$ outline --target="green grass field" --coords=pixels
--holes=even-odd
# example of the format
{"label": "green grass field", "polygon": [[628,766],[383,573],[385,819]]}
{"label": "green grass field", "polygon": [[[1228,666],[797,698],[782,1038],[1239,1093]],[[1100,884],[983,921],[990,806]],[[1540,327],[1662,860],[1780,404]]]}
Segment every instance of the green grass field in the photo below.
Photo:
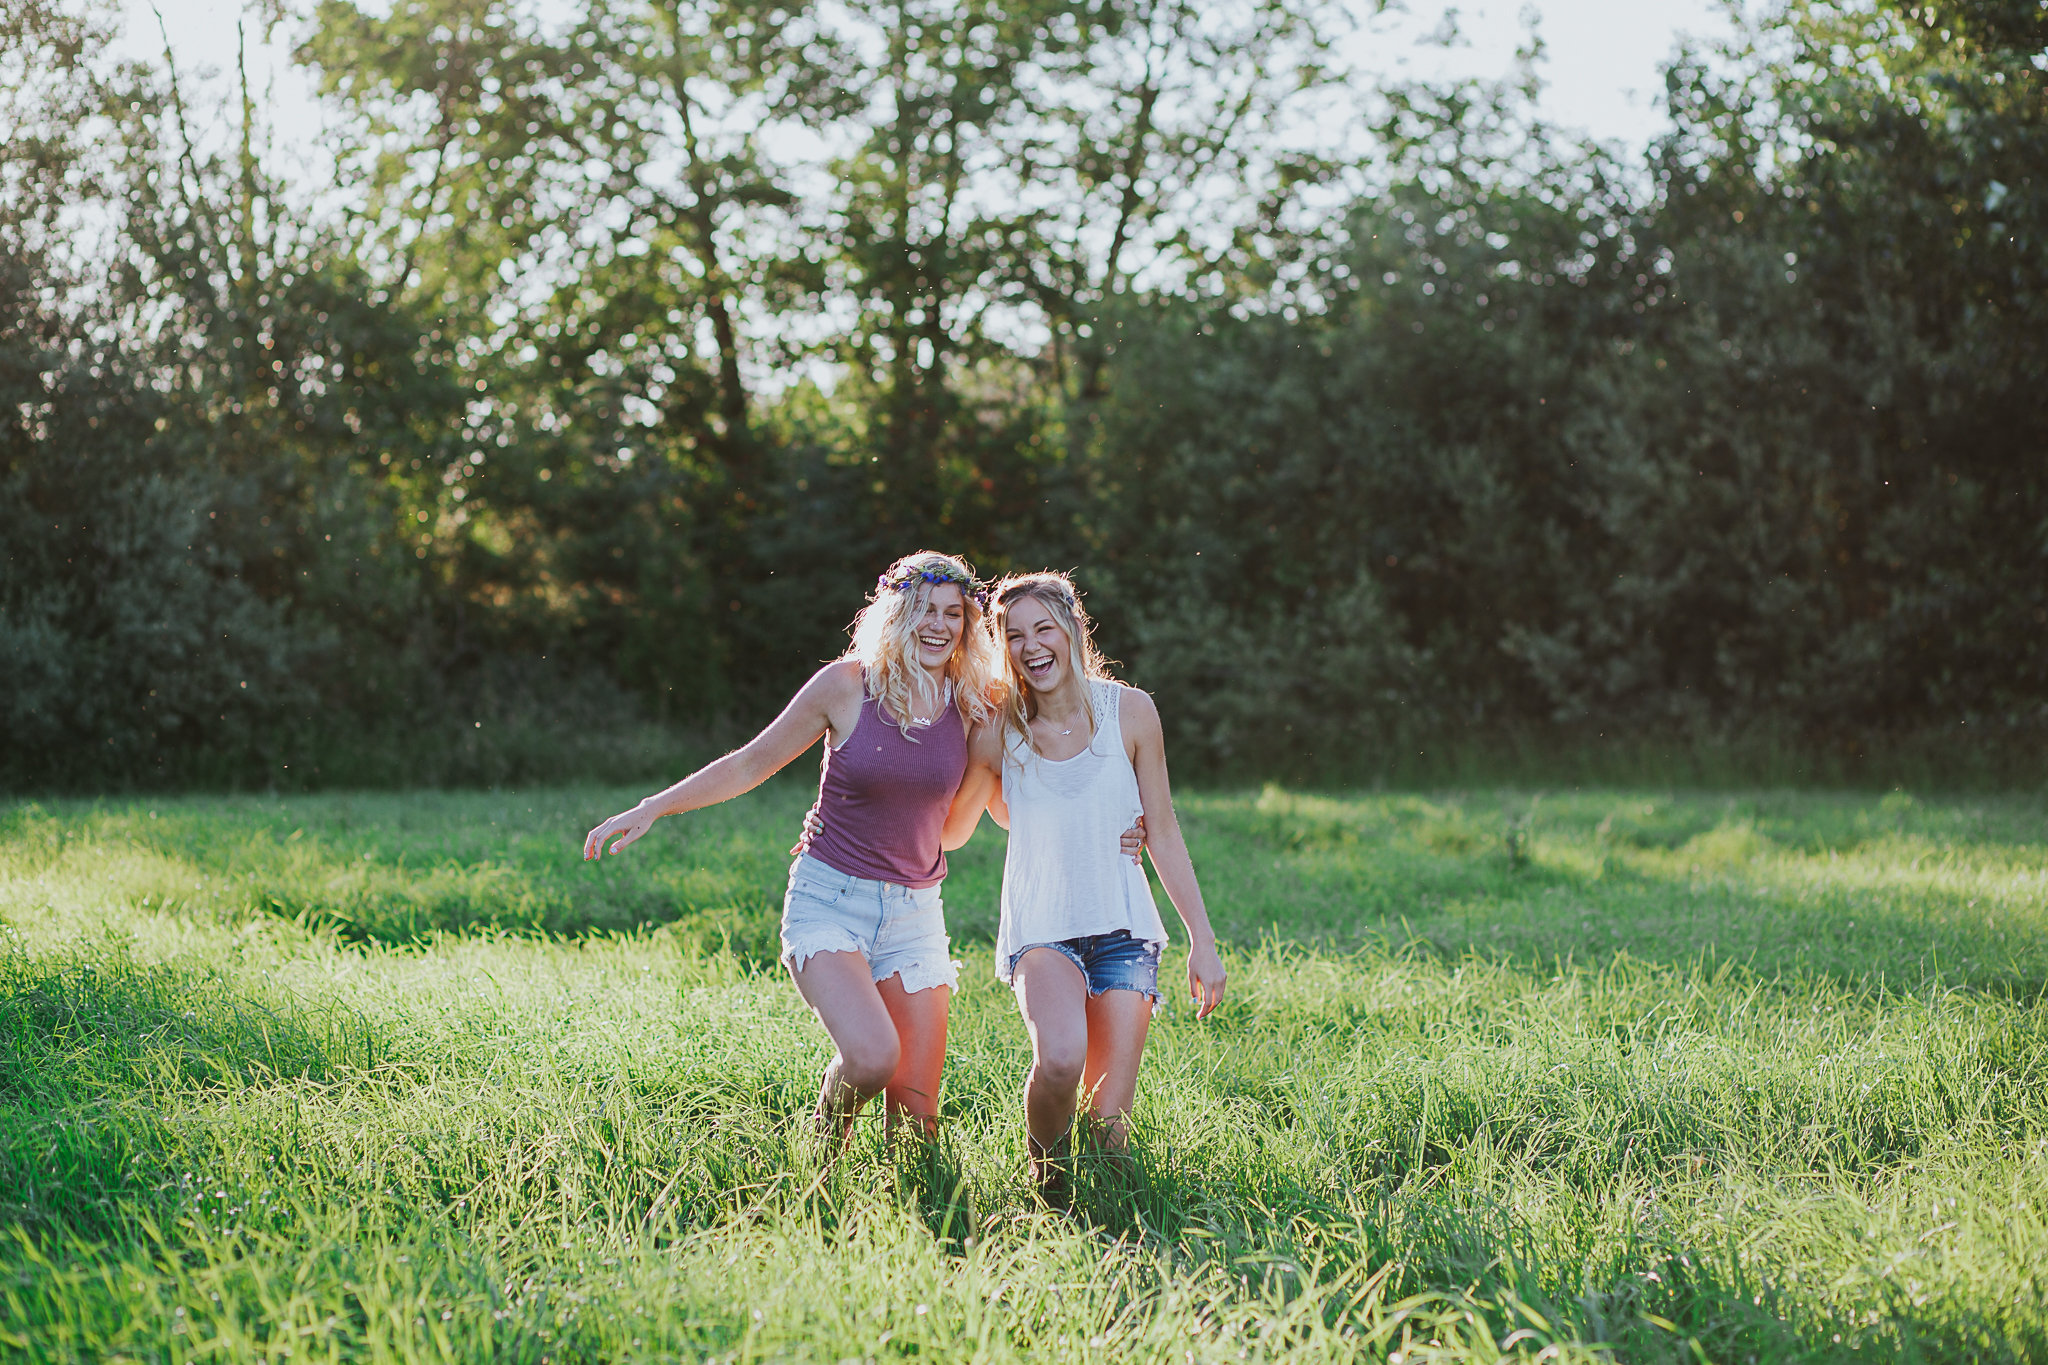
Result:
{"label": "green grass field", "polygon": [[1227,1005],[1203,1024],[1177,998],[1155,1029],[1139,1096],[1139,1170],[1084,1169],[1072,1213],[1042,1209],[1024,1186],[1019,1090],[1028,1047],[989,961],[1002,845],[989,827],[958,858],[945,895],[966,984],[956,1003],[939,1144],[896,1142],[865,1121],[845,1160],[826,1165],[803,1125],[827,1045],[773,959],[781,877],[808,788],[795,774],[732,806],[665,824],[623,858],[582,865],[584,829],[639,794],[611,789],[0,805],[0,1355],[33,1360],[479,1360],[1297,1359],[2048,1360],[2048,801],[1779,793],[1564,792],[1183,796],[1183,813],[1233,977]]}

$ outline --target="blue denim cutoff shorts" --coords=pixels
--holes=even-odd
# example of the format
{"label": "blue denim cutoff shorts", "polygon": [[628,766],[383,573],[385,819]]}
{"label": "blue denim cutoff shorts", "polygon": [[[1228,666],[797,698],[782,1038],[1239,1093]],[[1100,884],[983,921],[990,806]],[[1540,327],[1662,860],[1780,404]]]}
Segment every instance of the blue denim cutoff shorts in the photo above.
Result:
{"label": "blue denim cutoff shorts", "polygon": [[1013,954],[1009,965],[1012,978],[1024,954],[1035,948],[1049,948],[1064,955],[1081,970],[1089,995],[1096,996],[1113,989],[1134,990],[1149,997],[1156,1011],[1161,1001],[1157,984],[1162,946],[1137,940],[1127,929],[1109,933],[1084,936],[1059,941],[1027,945]]}
{"label": "blue denim cutoff shorts", "polygon": [[900,974],[905,992],[916,992],[940,985],[957,988],[959,975],[951,956],[939,885],[917,889],[841,873],[809,855],[799,855],[791,865],[780,932],[783,960],[797,969],[818,952],[857,951],[868,961],[875,982]]}

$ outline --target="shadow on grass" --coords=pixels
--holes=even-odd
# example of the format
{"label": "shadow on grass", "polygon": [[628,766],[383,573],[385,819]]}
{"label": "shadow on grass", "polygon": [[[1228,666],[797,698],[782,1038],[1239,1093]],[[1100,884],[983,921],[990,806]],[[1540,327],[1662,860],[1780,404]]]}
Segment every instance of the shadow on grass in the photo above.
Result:
{"label": "shadow on grass", "polygon": [[[1325,1323],[1396,1321],[1406,1312],[1435,1329],[1463,1317],[1462,1349],[1417,1358],[1509,1358],[1549,1359],[1552,1344],[1574,1343],[1627,1361],[1858,1360],[1966,1361],[2018,1365],[2047,1358],[2048,1337],[2019,1304],[2008,1314],[1887,1284],[1876,1312],[1867,1302],[1846,1306],[1791,1284],[1751,1262],[1736,1239],[1710,1247],[1675,1245],[1639,1228],[1617,1242],[1541,1236],[1507,1207],[1470,1192],[1447,1193],[1424,1186],[1388,1198],[1366,1217],[1313,1197],[1258,1207],[1265,1220],[1196,1221],[1176,1239],[1160,1239],[1182,1265],[1218,1267],[1245,1297],[1281,1303],[1320,1298]],[[1149,1169],[1138,1178],[1140,1204],[1173,1194]]]}
{"label": "shadow on grass", "polygon": [[[1481,1096],[1449,1089],[1433,1098],[1432,1139],[1362,1212],[1282,1174],[1255,1188],[1235,1186],[1163,1145],[1141,1141],[1131,1163],[1084,1152],[1073,1202],[1075,1224],[1100,1240],[1106,1260],[1138,1249],[1182,1265],[1213,1265],[1243,1295],[1290,1301],[1319,1296],[1326,1321],[1350,1311],[1343,1287],[1377,1274],[1388,1299],[1476,1314],[1495,1343],[1529,1331],[1528,1341],[1606,1342],[1623,1359],[1822,1359],[1859,1353],[1936,1360],[2025,1360],[2048,1346],[2024,1320],[2008,1324],[1974,1303],[1917,1302],[1902,1288],[1874,1320],[1837,1311],[1747,1264],[1737,1248],[1669,1246],[1647,1232],[1618,1246],[1537,1234],[1506,1207],[1433,1188],[1431,1164],[1472,1145],[1489,1118]],[[105,1236],[140,1246],[146,1222],[167,1228],[177,1205],[202,1195],[179,1179],[193,1141],[158,1106],[179,1093],[261,1089],[275,1080],[335,1084],[381,1064],[386,1045],[354,1016],[310,1014],[252,998],[212,971],[136,965],[111,946],[52,961],[0,957],[0,1180],[6,1220],[53,1242]],[[608,1228],[649,1234],[663,1199],[677,1199],[670,1235],[732,1222],[736,1229],[792,1214],[828,1234],[870,1199],[892,1200],[911,1211],[943,1250],[958,1257],[989,1224],[1036,1213],[1018,1178],[954,1142],[891,1144],[876,1130],[861,1134],[851,1161],[806,1164],[797,1139],[801,1097],[792,1090],[783,1114],[742,1113],[677,1148],[673,1128],[628,1116],[584,1118],[580,1129],[523,1132],[503,1147],[486,1131],[458,1156],[540,1173],[543,1153],[560,1164],[546,1189],[508,1177],[497,1213],[506,1227],[552,1222],[567,1173],[584,1184],[573,1208]],[[450,1192],[477,1172],[444,1170],[416,1179],[389,1163],[366,1185],[337,1184],[312,1194],[323,1216],[388,1220],[326,1226],[333,1285],[412,1284],[421,1272],[396,1267],[461,1232]],[[504,1346],[530,1347],[555,1308],[533,1289],[503,1300],[488,1286],[511,1278],[493,1252],[451,1254],[446,1292],[508,1316]],[[217,1250],[238,1265],[270,1246],[279,1258],[309,1254],[287,1225],[216,1244],[202,1225],[179,1233],[161,1263],[199,1262]],[[542,1271],[569,1253],[548,1240],[526,1249],[522,1274]],[[1381,1117],[1391,1139],[1417,1130],[1421,1118],[1396,1103]],[[247,1310],[254,1280],[228,1279],[225,1298]],[[337,1183],[354,1179],[345,1161],[322,1169]],[[92,1259],[75,1249],[58,1257],[74,1270]]]}
{"label": "shadow on grass", "polygon": [[722,947],[759,962],[772,962],[789,839],[802,813],[796,794],[783,782],[764,794],[659,831],[622,857],[583,862],[580,846],[583,822],[618,798],[606,792],[357,794],[291,798],[163,798],[120,805],[27,803],[0,810],[0,875],[50,880],[78,894],[199,918],[285,920],[353,942],[412,945],[442,934],[526,934],[567,937],[667,926],[708,948]]}
{"label": "shadow on grass", "polygon": [[912,1207],[937,1244],[950,1255],[963,1255],[981,1224],[983,1210],[994,1202],[972,1180],[969,1164],[951,1133],[943,1130],[935,1140],[925,1140],[903,1131],[892,1134],[888,1143],[892,1154],[896,1196]]}
{"label": "shadow on grass", "polygon": [[1279,938],[1323,949],[1418,946],[1452,962],[1468,956],[1542,966],[1561,960],[1595,964],[1623,955],[1685,968],[1735,961],[1762,978],[1802,975],[1909,990],[1928,985],[1963,986],[2028,1000],[2048,992],[2048,812],[2031,796],[1953,806],[1920,804],[1909,797],[1769,793],[1672,796],[1621,792],[1325,796],[1269,788],[1255,795],[1194,797],[1185,818],[1220,935],[1243,945]]}
{"label": "shadow on grass", "polygon": [[62,1227],[77,1235],[102,1235],[140,1211],[184,1201],[189,1178],[174,1170],[185,1138],[161,1114],[159,1101],[174,1092],[241,1088],[289,1078],[328,1082],[349,1071],[373,1069],[383,1048],[363,1019],[344,1009],[281,1009],[249,997],[212,969],[138,965],[120,948],[112,945],[59,957],[31,958],[16,948],[0,950],[0,1218],[33,1227]]}
{"label": "shadow on grass", "polygon": [[[2048,992],[2048,810],[2032,796],[1923,803],[1904,794],[1662,793],[1640,791],[1314,794],[1268,788],[1258,793],[1187,795],[1183,813],[1219,934],[1242,946],[1271,937],[1334,950],[1414,942],[1450,959],[1599,962],[1623,953],[1675,965],[1737,961],[1762,977],[1801,973],[1909,989],[1939,982],[2030,999]],[[155,910],[296,920],[355,941],[412,945],[442,934],[580,935],[661,926],[707,948],[723,947],[754,964],[772,963],[787,845],[811,793],[807,774],[793,773],[739,801],[663,825],[623,857],[583,863],[580,831],[624,797],[619,791],[559,788],[522,793],[337,794],[294,798],[161,799],[118,805],[20,805],[0,813],[0,858],[22,875],[61,877]],[[987,828],[954,857],[946,904],[956,942],[979,943],[993,931],[1002,839]]]}

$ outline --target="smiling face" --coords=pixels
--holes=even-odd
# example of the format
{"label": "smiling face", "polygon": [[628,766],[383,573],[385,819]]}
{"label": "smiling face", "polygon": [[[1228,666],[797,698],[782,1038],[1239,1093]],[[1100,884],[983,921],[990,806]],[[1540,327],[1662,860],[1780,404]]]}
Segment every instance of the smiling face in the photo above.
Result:
{"label": "smiling face", "polygon": [[915,657],[922,666],[933,673],[942,672],[958,650],[966,627],[967,613],[964,595],[957,585],[945,582],[934,587],[929,596],[927,608],[917,627],[915,638]]}
{"label": "smiling face", "polygon": [[1034,595],[1022,594],[1008,604],[1004,614],[1004,641],[1012,674],[1022,685],[1041,695],[1056,690],[1072,673],[1072,641],[1063,625],[1048,607]]}

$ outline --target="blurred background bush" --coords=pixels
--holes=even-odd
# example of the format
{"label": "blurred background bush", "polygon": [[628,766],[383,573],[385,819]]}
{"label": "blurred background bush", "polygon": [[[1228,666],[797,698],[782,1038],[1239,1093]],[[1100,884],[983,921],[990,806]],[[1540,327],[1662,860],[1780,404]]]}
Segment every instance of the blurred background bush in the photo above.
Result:
{"label": "blurred background bush", "polygon": [[328,101],[334,184],[289,181],[246,86],[238,111],[187,109],[173,69],[107,57],[107,16],[66,0],[23,0],[0,15],[0,782],[22,787],[479,783],[665,772],[765,719],[841,635],[880,567],[921,545],[963,552],[984,571],[1074,565],[1125,677],[1158,693],[1183,773],[1360,780],[1452,771],[1588,773],[1643,763],[1695,777],[2033,777],[2048,725],[2048,13],[2035,3],[1784,5],[1667,68],[1668,126],[1640,164],[1544,128],[1526,81],[1368,87],[1331,58],[1342,7],[1309,0],[904,5],[582,0],[545,16],[504,0],[415,0],[276,11]]}

